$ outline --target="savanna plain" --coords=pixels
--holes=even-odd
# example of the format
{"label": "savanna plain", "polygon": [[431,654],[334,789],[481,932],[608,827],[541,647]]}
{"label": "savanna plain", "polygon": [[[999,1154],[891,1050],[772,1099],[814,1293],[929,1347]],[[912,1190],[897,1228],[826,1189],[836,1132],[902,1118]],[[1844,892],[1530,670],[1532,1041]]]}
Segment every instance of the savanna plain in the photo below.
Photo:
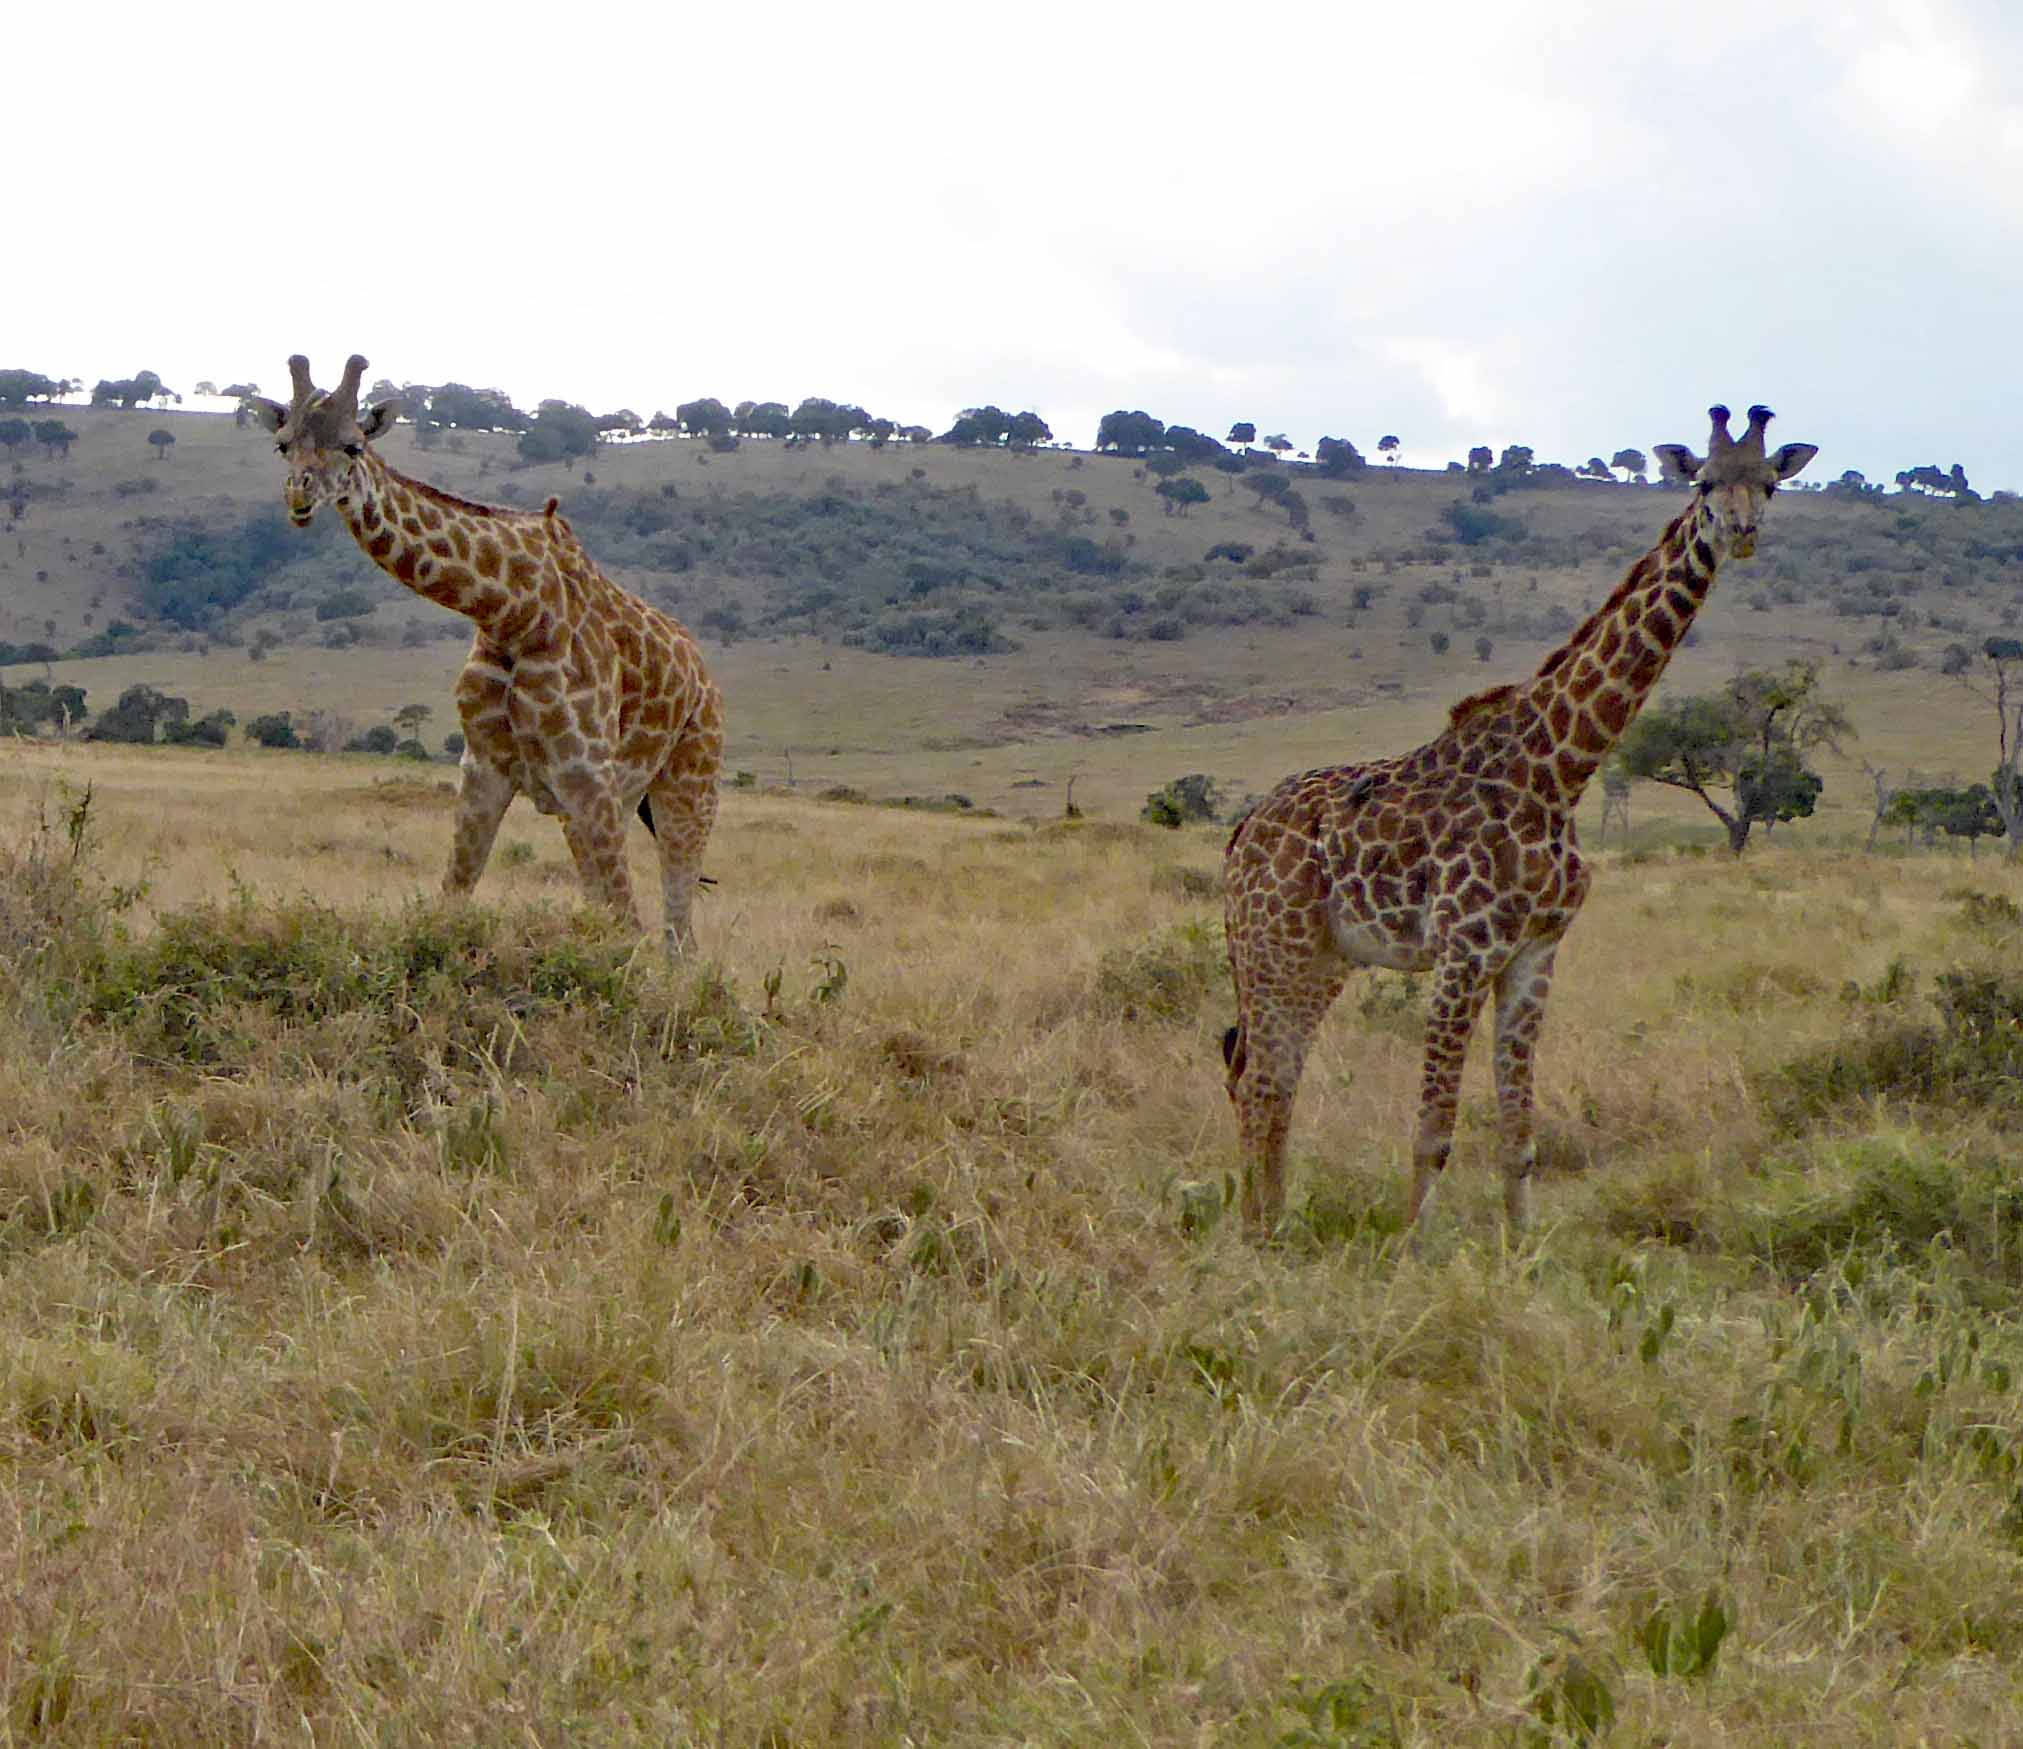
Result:
{"label": "savanna plain", "polygon": [[1400,1237],[1420,995],[1389,974],[1351,988],[1307,1071],[1286,1231],[1254,1249],[1226,1215],[1233,1149],[1215,1042],[1229,1005],[1212,890],[1220,833],[1092,821],[1019,824],[731,793],[698,958],[671,967],[579,905],[559,841],[527,821],[474,906],[421,897],[448,826],[435,786],[296,755],[18,749],[1,759],[0,1489],[6,1726],[15,1741],[1442,1742],[2003,1742],[2023,1704],[2023,1338],[2023,1205],[2014,1170],[2023,883],[1997,861],[1814,850],[1610,854],[1565,956],[1542,1069],[1543,1219],[1519,1239],[1498,1226],[1487,1080],[1472,1083],[1456,1165],[1421,1246]]}
{"label": "savanna plain", "polygon": [[[1829,763],[1822,810],[1729,856],[1697,803],[1638,801],[1563,952],[1540,1060],[1540,1219],[1503,1230],[1486,1062],[1471,1063],[1455,1164],[1416,1244],[1402,1231],[1424,991],[1406,976],[1364,973],[1338,1005],[1305,1072],[1284,1229],[1260,1247],[1235,1230],[1234,1137],[1216,1041],[1232,1016],[1216,882],[1226,825],[1146,826],[1137,802],[1185,770],[1240,794],[1303,764],[1407,747],[1462,691],[1525,671],[1550,643],[1541,605],[1603,594],[1625,555],[1600,537],[1469,568],[1404,545],[1449,486],[1371,478],[1295,617],[1145,639],[1013,626],[1023,650],[926,661],[789,636],[721,643],[735,733],[695,955],[672,963],[584,906],[554,824],[514,813],[474,904],[433,898],[451,827],[448,766],[354,755],[8,739],[0,752],[0,1740],[21,1742],[1871,1744],[2019,1741],[2023,1665],[2023,876],[1995,854],[1876,843],[1858,758],[1979,771],[1986,709],[1923,665],[1876,662],[1822,585],[1775,566],[1844,507],[1779,502],[1757,568],[1726,573],[1683,685],[1750,651],[1818,657],[1864,737]],[[150,677],[207,707],[438,700],[455,646],[392,639],[382,648],[170,648],[52,665],[95,691]],[[1088,463],[1075,490],[1134,507],[1168,567],[1263,504],[1161,516],[1125,463]],[[1655,491],[1608,487],[1525,506],[1533,532],[1606,524],[1641,551],[1673,510]],[[1502,654],[1428,664],[1423,586],[1452,582]],[[1931,644],[2012,595],[2001,577],[1903,629]],[[1046,455],[998,461],[1044,518],[1068,474]]]}

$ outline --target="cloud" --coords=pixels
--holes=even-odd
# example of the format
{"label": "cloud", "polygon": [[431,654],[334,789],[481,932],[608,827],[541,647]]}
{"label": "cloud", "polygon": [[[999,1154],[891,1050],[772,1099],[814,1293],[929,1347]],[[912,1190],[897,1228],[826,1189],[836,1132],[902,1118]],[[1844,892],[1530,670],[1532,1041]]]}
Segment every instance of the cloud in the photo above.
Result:
{"label": "cloud", "polygon": [[[276,376],[291,350],[338,358],[356,347],[400,379],[452,379],[646,412],[691,397],[837,395],[937,429],[967,403],[1032,406],[1081,442],[1119,404],[1212,430],[1242,418],[1295,437],[1400,435],[1415,462],[1516,441],[1565,460],[1691,433],[1709,400],[1775,403],[1836,471],[1962,460],[1978,481],[2023,483],[2008,332],[2023,255],[2023,19],[1997,0],[1860,0],[1829,10],[1708,1],[1688,21],[1595,1],[1377,9],[1285,5],[1260,14],[1031,4],[1012,14],[942,6],[581,14],[567,29],[515,32],[475,6],[399,7],[358,0],[339,46],[305,14],[227,4],[203,34],[162,13],[105,32],[76,10],[38,8],[16,25],[23,64],[84,68],[94,100],[33,80],[15,112],[15,137],[46,142],[47,162],[15,180],[16,228],[49,263],[11,282],[13,362],[57,375]],[[398,58],[358,51],[398,30]]]}

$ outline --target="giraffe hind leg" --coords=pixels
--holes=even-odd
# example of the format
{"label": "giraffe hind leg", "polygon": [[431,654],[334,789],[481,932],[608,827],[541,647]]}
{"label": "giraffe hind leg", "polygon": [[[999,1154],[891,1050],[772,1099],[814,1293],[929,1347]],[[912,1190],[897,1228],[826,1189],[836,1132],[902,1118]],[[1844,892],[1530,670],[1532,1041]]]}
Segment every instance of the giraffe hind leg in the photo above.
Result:
{"label": "giraffe hind leg", "polygon": [[1347,981],[1348,966],[1323,947],[1284,974],[1271,979],[1238,977],[1240,1022],[1223,1037],[1229,1092],[1236,1110],[1243,1167],[1243,1213],[1247,1229],[1260,1238],[1269,1233],[1283,1215],[1285,1162],[1292,1114],[1305,1059],[1319,1026]]}
{"label": "giraffe hind leg", "polygon": [[696,887],[710,882],[700,871],[719,805],[717,785],[722,749],[721,707],[712,690],[666,768],[650,788],[641,809],[650,811],[662,873],[664,934],[669,951],[677,954],[693,945],[692,904]]}

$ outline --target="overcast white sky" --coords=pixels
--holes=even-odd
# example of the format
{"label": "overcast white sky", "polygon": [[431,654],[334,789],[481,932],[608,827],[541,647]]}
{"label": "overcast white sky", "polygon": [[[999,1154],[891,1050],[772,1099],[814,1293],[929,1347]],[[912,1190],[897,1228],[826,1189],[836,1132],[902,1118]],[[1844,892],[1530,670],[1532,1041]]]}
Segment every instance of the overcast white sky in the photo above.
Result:
{"label": "overcast white sky", "polygon": [[1779,438],[1820,444],[1812,478],[1961,461],[1978,487],[2023,485],[2023,6],[1983,0],[1466,3],[1074,4],[573,5],[115,6],[26,0],[10,21],[8,232],[0,364],[93,380],[153,368],[174,388],[247,377],[278,390],[298,349],[327,383],[353,349],[393,380],[457,381],[648,415],[688,398],[837,398],[940,431],[965,404],[1036,410],[1078,444],[1118,405],[1222,434],[1239,418],[1294,438],[1401,436],[1407,462],[1434,466],[1478,443],[1526,442],[1553,461],[1703,436],[1709,402],[1772,404]]}

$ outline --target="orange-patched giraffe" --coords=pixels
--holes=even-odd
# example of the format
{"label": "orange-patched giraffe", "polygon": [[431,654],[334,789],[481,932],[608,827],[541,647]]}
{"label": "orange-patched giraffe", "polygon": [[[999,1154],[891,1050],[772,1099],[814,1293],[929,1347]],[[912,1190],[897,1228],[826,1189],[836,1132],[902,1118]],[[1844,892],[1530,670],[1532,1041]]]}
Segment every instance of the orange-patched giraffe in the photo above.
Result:
{"label": "orange-patched giraffe", "polygon": [[662,872],[665,934],[670,950],[692,943],[691,904],[715,813],[723,743],[723,700],[692,637],[681,625],[611,582],[583,548],[552,496],[540,512],[480,505],[400,475],[370,447],[393,423],[398,404],[385,401],[360,414],[357,393],[367,360],[353,355],[336,390],[318,392],[306,357],[291,357],[292,404],[256,398],[250,404],[288,462],[284,499],[295,526],[307,526],[319,504],[332,504],[368,556],[407,588],[476,622],[476,637],[454,691],[465,740],[458,817],[444,891],[467,894],[483,871],[505,811],[517,793],[559,819],[585,889],[638,927],[626,852],[625,827],[635,808],[655,835]]}
{"label": "orange-patched giraffe", "polygon": [[1749,557],[1770,496],[1817,454],[1815,445],[1789,444],[1765,456],[1768,409],[1756,406],[1741,439],[1730,438],[1727,408],[1715,407],[1706,458],[1676,444],[1658,447],[1694,483],[1692,501],[1609,597],[1528,680],[1463,698],[1436,740],[1400,758],[1313,770],[1286,779],[1236,826],[1224,856],[1226,930],[1239,1014],[1223,1045],[1243,1156],[1243,1216],[1253,1232],[1270,1229],[1282,1212],[1284,1157],[1295,1094],[1311,1039],[1354,968],[1370,966],[1433,974],[1409,1209],[1416,1224],[1450,1155],[1465,1047],[1483,1001],[1495,992],[1495,1075],[1507,1220],[1515,1227],[1526,1219],[1534,1164],[1532,1066],[1557,948],[1587,894],[1590,876],[1576,844],[1574,806],[1655,685],[1709,591],[1722,556]]}

